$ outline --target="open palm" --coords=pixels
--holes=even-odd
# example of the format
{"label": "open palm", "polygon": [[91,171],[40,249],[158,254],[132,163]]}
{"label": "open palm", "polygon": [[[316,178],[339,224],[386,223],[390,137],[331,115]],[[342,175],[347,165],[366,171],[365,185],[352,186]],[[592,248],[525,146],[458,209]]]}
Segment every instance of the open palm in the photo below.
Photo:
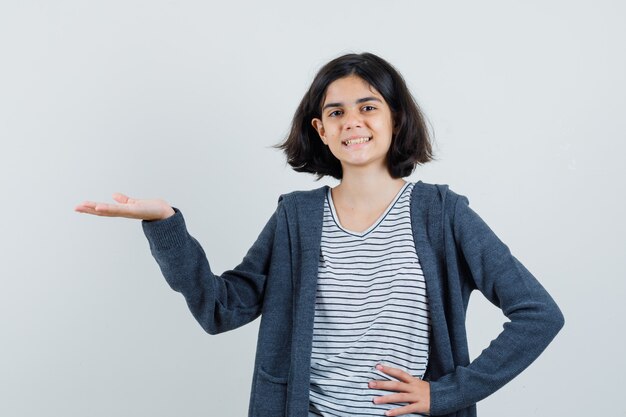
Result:
{"label": "open palm", "polygon": [[75,211],[82,213],[108,217],[121,217],[146,220],[160,220],[169,217],[175,213],[171,206],[165,201],[161,199],[134,199],[120,193],[114,193],[112,197],[118,204],[113,204],[89,201],[85,201],[75,207]]}

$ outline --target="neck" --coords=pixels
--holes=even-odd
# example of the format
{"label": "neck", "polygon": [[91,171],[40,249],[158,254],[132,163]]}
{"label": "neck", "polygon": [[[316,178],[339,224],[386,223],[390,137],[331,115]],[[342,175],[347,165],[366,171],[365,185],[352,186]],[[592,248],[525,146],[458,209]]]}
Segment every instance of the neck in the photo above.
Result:
{"label": "neck", "polygon": [[347,202],[351,205],[370,205],[376,202],[382,198],[384,199],[391,195],[395,195],[406,182],[401,178],[393,178],[385,166],[381,169],[375,170],[370,169],[366,170],[344,169],[343,177],[339,185],[334,188],[333,197],[338,194]]}

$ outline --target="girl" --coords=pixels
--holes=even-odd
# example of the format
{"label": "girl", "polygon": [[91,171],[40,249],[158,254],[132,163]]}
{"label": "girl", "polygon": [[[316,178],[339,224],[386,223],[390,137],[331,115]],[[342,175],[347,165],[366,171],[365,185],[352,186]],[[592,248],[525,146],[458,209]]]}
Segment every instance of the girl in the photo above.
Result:
{"label": "girl", "polygon": [[[183,294],[193,315],[207,332],[214,334],[239,327],[261,316],[249,414],[261,417],[416,415],[476,416],[475,403],[500,388],[523,370],[543,351],[564,324],[562,313],[547,292],[471,208],[467,198],[442,185],[402,180],[434,157],[423,116],[399,73],[387,62],[371,53],[344,55],[329,62],[318,73],[296,111],[288,138],[281,146],[294,170],[338,178],[340,185],[280,195],[277,208],[242,261],[236,268],[215,276],[199,243],[188,232],[181,212],[162,200],[141,200],[114,193],[115,204],[85,202],[76,207],[76,212],[141,219],[152,252],[170,286]],[[477,288],[509,318],[503,330],[477,358],[470,362],[464,322],[470,293]]]}

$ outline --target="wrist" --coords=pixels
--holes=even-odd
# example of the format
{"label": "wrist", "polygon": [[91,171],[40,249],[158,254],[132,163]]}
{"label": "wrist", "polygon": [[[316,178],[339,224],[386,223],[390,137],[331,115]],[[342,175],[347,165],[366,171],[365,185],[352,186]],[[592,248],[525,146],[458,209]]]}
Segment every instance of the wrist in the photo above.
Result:
{"label": "wrist", "polygon": [[174,209],[170,206],[166,206],[168,207],[165,209],[163,214],[161,218],[159,219],[164,220],[174,215],[175,213]]}

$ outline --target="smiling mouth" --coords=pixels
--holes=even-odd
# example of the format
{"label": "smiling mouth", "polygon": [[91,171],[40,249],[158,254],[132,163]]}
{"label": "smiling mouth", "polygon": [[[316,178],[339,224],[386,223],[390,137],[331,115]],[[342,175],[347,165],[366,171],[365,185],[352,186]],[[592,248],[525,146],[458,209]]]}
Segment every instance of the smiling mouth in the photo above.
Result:
{"label": "smiling mouth", "polygon": [[370,141],[371,139],[371,137],[358,137],[360,138],[347,139],[349,140],[342,141],[342,144],[346,146],[347,146],[364,143]]}

